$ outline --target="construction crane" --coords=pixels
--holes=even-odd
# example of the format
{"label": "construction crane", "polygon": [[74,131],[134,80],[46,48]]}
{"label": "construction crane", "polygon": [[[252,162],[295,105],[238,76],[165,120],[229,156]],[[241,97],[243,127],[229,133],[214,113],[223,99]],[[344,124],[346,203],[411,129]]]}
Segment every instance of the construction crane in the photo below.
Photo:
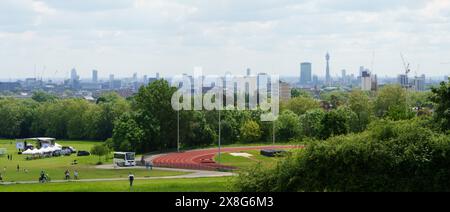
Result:
{"label": "construction crane", "polygon": [[409,62],[407,63],[402,53],[401,52],[401,56],[405,70],[405,75],[408,76],[408,75],[411,71],[410,67],[410,63]]}

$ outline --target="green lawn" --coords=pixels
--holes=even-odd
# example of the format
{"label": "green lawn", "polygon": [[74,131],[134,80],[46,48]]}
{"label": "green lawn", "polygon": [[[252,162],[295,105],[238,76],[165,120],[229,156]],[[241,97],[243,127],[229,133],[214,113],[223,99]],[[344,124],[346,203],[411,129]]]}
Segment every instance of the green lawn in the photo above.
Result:
{"label": "green lawn", "polygon": [[[227,188],[230,177],[221,177],[219,178],[207,178],[185,179],[169,179],[147,180],[135,180],[132,191],[137,192],[224,192],[229,190]],[[129,184],[127,181],[114,181],[112,182],[76,182],[58,183],[36,184],[28,184],[0,185],[0,192],[126,192],[130,191]]]}
{"label": "green lawn", "polygon": [[[275,164],[278,160],[278,158],[265,157],[265,156],[260,155],[260,151],[258,150],[251,150],[247,151],[240,151],[237,153],[247,153],[253,155],[249,158],[238,156],[234,156],[229,153],[225,153],[221,154],[220,162],[224,165],[233,166],[242,169],[242,168],[246,168],[257,164],[260,163],[264,165],[270,166]],[[219,161],[218,155],[215,156],[215,161]]]}
{"label": "green lawn", "polygon": [[[0,140],[0,148],[7,148],[9,154],[13,154],[13,161],[8,161],[6,156],[0,158],[0,172],[2,175],[4,181],[23,181],[38,180],[39,174],[43,169],[49,175],[52,180],[62,180],[64,177],[64,171],[69,170],[73,176],[73,171],[77,170],[81,179],[115,178],[126,177],[131,170],[137,177],[146,177],[165,176],[182,175],[187,173],[185,172],[178,172],[154,170],[150,171],[143,169],[117,170],[112,170],[96,169],[95,166],[99,160],[98,156],[77,157],[74,153],[72,156],[58,157],[34,160],[25,160],[25,156],[17,154],[15,147],[15,141],[11,140]],[[89,151],[98,142],[86,141],[58,141],[56,142],[64,146],[72,146],[78,150],[85,150]],[[103,163],[112,163],[112,158],[102,158]],[[78,165],[72,165],[73,160],[78,160]],[[20,168],[20,171],[17,171],[17,164]]]}

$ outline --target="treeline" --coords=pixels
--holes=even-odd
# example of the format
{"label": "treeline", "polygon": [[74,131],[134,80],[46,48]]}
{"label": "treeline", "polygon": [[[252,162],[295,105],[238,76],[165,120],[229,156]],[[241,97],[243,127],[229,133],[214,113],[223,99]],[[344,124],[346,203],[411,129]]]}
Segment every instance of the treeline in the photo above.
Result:
{"label": "treeline", "polygon": [[0,98],[0,137],[7,138],[23,138],[39,136],[45,136],[54,137],[58,139],[102,140],[112,137],[114,122],[120,115],[130,110],[129,104],[126,100],[114,93],[108,93],[99,98],[95,104],[82,99],[60,99],[48,94],[41,92],[36,92],[31,99]]}
{"label": "treeline", "polygon": [[[178,115],[171,107],[171,98],[176,89],[163,80],[159,80],[140,88],[137,94],[126,100],[114,93],[105,94],[94,103],[79,99],[60,99],[42,92],[36,92],[31,100],[24,100],[5,98],[0,100],[0,137],[11,138],[20,138],[38,136],[47,136],[59,139],[73,139],[108,140],[107,144],[115,150],[145,152],[175,149],[177,145],[177,116],[180,115],[180,142],[181,148],[208,146],[218,142],[219,115],[218,111],[180,111]],[[407,92],[399,86],[386,86],[376,93],[368,93],[360,91],[323,93],[320,101],[312,98],[306,93],[294,90],[294,98],[287,102],[282,103],[279,117],[275,124],[276,140],[284,142],[313,139],[322,140],[335,136],[364,131],[371,122],[378,119],[404,120],[419,115],[427,115],[432,114],[427,110],[433,106],[428,97],[430,93]],[[260,121],[261,110],[240,111],[236,110],[226,110],[221,112],[221,144],[268,142],[273,138],[273,124]],[[417,111],[412,110],[415,106]]]}
{"label": "treeline", "polygon": [[[256,166],[242,172],[234,181],[232,187],[234,191],[249,192],[311,191],[315,192],[358,191],[450,191],[450,123],[450,82],[442,84],[427,94],[428,98],[415,98],[417,115],[413,116],[409,109],[404,110],[402,106],[412,97],[400,98],[393,97],[404,97],[405,93],[398,88],[392,87],[387,87],[381,90],[373,100],[373,106],[374,118],[363,132],[331,137],[325,140],[312,140],[306,143],[305,148],[282,160],[274,167]],[[434,113],[431,115],[424,105],[433,106]]]}

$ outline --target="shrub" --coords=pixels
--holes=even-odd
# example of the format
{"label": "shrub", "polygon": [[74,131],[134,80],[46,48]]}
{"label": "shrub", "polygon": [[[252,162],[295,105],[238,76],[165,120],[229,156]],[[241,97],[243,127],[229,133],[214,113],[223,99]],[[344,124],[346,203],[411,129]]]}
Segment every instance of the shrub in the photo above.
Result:
{"label": "shrub", "polygon": [[308,144],[306,148],[278,163],[275,168],[259,168],[250,170],[239,176],[233,184],[236,191],[378,191],[450,191],[450,136],[436,134],[429,129],[421,126],[420,122],[408,120],[399,122],[383,121],[371,125],[368,132],[330,138],[326,141]]}

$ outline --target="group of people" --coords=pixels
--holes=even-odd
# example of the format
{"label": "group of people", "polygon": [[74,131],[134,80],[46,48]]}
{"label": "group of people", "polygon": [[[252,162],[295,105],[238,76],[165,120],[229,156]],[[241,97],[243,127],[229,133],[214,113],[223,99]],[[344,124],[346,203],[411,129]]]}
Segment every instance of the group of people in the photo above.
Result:
{"label": "group of people", "polygon": [[[63,179],[67,180],[70,180],[70,171],[68,170],[67,169],[64,173],[65,178]],[[77,170],[75,170],[73,176],[74,176],[74,180],[78,180],[79,178],[79,174]]]}

